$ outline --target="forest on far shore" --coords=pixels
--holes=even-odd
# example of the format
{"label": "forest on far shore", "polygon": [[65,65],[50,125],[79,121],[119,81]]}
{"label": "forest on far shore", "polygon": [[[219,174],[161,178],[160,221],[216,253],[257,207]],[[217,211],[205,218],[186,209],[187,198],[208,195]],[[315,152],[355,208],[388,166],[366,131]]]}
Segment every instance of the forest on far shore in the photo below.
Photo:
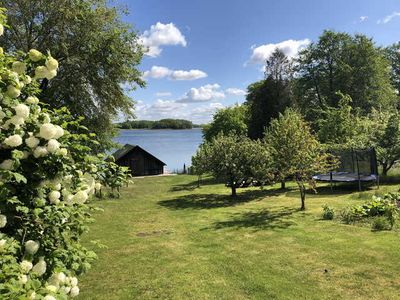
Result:
{"label": "forest on far shore", "polygon": [[202,125],[197,125],[188,120],[180,119],[162,119],[157,121],[147,120],[135,120],[122,122],[115,125],[121,129],[187,129],[198,128]]}

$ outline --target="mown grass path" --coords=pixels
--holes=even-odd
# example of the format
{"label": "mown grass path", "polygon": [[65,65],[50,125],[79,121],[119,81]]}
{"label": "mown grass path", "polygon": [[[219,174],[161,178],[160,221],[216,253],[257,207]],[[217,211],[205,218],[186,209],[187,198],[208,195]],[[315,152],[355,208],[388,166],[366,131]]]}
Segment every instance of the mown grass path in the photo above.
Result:
{"label": "mown grass path", "polygon": [[[228,195],[230,190],[220,184],[208,184],[196,189],[196,176],[174,176],[136,179],[135,184],[124,190],[121,199],[104,200],[98,202],[105,212],[96,213],[96,223],[92,224],[90,234],[85,237],[88,245],[90,240],[97,240],[106,245],[106,249],[96,249],[99,259],[88,273],[80,279],[82,292],[79,299],[400,299],[400,235],[399,231],[385,232],[373,232],[367,227],[345,225],[338,222],[321,220],[322,205],[326,203],[338,209],[351,204],[360,203],[369,198],[376,190],[361,193],[323,189],[316,195],[308,195],[306,212],[299,212],[300,199],[297,191],[289,189],[283,192],[269,188],[262,191],[256,188],[241,190],[237,201],[232,201]],[[396,190],[397,186],[385,186],[377,192]]]}

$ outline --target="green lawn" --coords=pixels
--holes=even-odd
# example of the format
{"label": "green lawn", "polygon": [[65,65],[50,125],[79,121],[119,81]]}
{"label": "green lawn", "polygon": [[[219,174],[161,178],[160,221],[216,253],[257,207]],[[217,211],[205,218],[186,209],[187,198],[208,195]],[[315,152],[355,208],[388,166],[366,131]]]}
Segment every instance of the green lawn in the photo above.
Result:
{"label": "green lawn", "polygon": [[121,199],[103,200],[97,204],[105,210],[96,214],[96,222],[92,224],[90,234],[86,236],[86,244],[91,245],[89,240],[99,240],[108,247],[96,250],[99,258],[89,272],[80,279],[81,299],[321,299],[400,299],[400,231],[384,232],[373,232],[367,227],[345,225],[335,221],[324,221],[320,219],[323,204],[327,203],[336,208],[363,202],[373,194],[396,190],[399,186],[391,185],[360,193],[348,190],[332,192],[328,189],[321,189],[317,195],[308,194],[306,212],[299,212],[300,200],[296,190],[281,191],[269,188],[262,191],[256,188],[240,189],[237,201],[233,202],[228,195],[230,190],[221,184],[208,184],[195,189],[196,176],[171,176],[135,179],[135,183],[124,190]]}

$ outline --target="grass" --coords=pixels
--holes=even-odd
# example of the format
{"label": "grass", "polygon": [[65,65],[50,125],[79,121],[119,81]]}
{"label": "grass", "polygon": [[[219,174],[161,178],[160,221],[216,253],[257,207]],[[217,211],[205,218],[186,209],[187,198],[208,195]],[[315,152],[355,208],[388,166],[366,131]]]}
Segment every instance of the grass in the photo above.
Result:
{"label": "grass", "polygon": [[184,175],[178,176],[136,179],[135,184],[123,190],[121,199],[104,200],[97,203],[105,211],[96,214],[96,222],[92,224],[90,234],[84,237],[88,246],[91,240],[98,240],[108,247],[96,250],[99,258],[91,270],[80,279],[81,294],[79,299],[322,299],[400,299],[400,256],[398,231],[374,232],[368,227],[345,225],[337,221],[323,221],[321,217],[323,204],[327,203],[337,209],[369,199],[372,194],[398,190],[397,185],[389,185],[359,193],[350,189],[338,190],[321,187],[318,194],[307,194],[307,212],[299,211],[300,202],[298,193],[291,184],[286,191],[270,188],[262,190],[256,188],[240,189],[238,197],[234,202],[229,196],[229,189],[220,184],[214,184],[209,181],[200,188],[196,188],[196,177]]}

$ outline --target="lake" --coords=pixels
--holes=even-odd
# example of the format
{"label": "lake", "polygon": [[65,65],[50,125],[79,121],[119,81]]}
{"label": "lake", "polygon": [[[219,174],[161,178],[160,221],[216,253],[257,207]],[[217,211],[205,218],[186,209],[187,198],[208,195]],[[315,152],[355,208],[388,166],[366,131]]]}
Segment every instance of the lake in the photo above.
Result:
{"label": "lake", "polygon": [[143,130],[139,129],[135,130],[120,130],[119,136],[113,140],[121,144],[133,144],[141,147],[167,164],[166,169],[170,171],[182,170],[185,163],[188,167],[191,163],[191,158],[195,153],[202,140],[202,133],[200,128],[193,128],[195,129],[181,130],[171,130],[167,129],[159,130]]}

